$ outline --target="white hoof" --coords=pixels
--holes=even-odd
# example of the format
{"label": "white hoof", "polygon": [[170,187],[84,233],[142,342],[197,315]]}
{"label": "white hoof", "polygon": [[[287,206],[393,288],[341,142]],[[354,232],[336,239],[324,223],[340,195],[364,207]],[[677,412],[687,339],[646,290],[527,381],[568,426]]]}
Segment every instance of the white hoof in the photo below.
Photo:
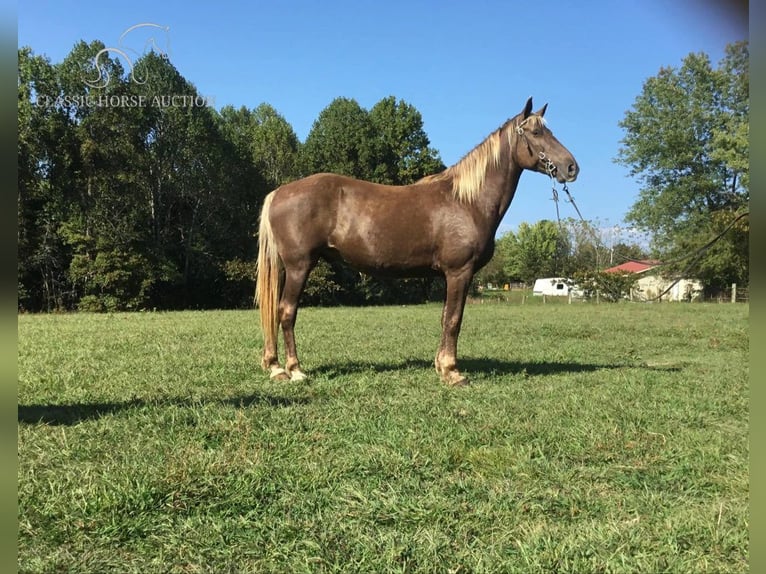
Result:
{"label": "white hoof", "polygon": [[270,379],[275,380],[284,380],[289,378],[289,375],[286,370],[280,367],[276,366],[272,366],[270,369]]}
{"label": "white hoof", "polygon": [[290,372],[290,377],[291,381],[301,381],[306,379],[307,375],[301,371],[297,369]]}

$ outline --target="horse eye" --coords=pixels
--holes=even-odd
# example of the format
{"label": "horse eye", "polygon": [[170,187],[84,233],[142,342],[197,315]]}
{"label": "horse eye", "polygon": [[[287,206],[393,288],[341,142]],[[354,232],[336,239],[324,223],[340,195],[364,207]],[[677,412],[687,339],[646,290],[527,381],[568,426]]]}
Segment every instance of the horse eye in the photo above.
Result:
{"label": "horse eye", "polygon": [[537,136],[541,135],[541,130],[536,128],[532,130],[532,134],[535,136]]}

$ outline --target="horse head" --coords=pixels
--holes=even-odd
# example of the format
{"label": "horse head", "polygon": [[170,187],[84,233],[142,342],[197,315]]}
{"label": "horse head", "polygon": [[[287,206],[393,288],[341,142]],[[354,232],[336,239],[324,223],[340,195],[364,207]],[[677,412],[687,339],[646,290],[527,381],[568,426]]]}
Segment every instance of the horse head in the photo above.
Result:
{"label": "horse head", "polygon": [[547,103],[537,112],[532,113],[532,97],[527,100],[524,110],[511,123],[511,128],[515,131],[516,141],[513,152],[515,161],[521,168],[546,174],[562,183],[574,181],[579,173],[579,167],[573,155],[559,142],[546,125],[544,115],[547,108]]}

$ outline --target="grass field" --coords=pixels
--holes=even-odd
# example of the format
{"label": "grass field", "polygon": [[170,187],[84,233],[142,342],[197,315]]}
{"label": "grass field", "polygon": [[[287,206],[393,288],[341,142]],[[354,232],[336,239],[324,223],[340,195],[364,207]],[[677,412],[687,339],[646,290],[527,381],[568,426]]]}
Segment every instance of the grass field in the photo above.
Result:
{"label": "grass field", "polygon": [[163,573],[437,572],[444,573],[723,573],[748,571],[748,306],[727,304],[628,304],[518,305],[490,303],[468,306],[458,352],[472,385],[455,389],[441,385],[431,364],[439,336],[440,306],[301,309],[296,329],[303,365],[312,378],[305,382],[272,383],[257,367],[260,343],[256,311],[123,314],[19,315],[18,458],[18,572]]}

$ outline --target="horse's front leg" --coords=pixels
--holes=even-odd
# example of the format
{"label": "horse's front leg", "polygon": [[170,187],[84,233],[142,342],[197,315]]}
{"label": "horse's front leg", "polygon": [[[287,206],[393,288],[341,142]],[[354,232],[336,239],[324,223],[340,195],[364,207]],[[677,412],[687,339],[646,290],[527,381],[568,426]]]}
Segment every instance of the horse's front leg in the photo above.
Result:
{"label": "horse's front leg", "polygon": [[468,289],[473,273],[472,269],[451,273],[446,273],[446,296],[442,316],[442,331],[440,344],[435,361],[435,367],[444,382],[452,386],[461,386],[468,383],[468,379],[457,370],[457,342],[461,326]]}

